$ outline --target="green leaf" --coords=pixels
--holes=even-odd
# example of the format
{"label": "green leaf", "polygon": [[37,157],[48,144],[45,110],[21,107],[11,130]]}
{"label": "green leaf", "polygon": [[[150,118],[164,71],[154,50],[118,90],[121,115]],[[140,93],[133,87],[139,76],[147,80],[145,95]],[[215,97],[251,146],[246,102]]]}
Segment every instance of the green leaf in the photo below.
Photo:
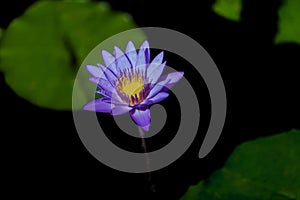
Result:
{"label": "green leaf", "polygon": [[181,200],[219,200],[240,200],[263,200],[267,199],[274,200],[292,200],[300,199],[300,131],[292,130],[292,131],[264,138],[260,138],[255,140],[244,143],[237,147],[226,163],[224,167],[216,172],[207,180],[202,181],[195,186],[191,186]]}
{"label": "green leaf", "polygon": [[[91,2],[85,1],[76,2],[72,1],[67,2],[63,1],[39,1],[31,6],[21,17],[14,20],[7,29],[0,46],[0,69],[4,72],[6,81],[11,88],[20,96],[39,106],[55,109],[69,110],[73,107],[71,102],[73,85],[76,73],[83,60],[93,48],[101,42],[111,36],[126,30],[136,27],[130,16],[124,13],[116,12],[111,11],[106,3]],[[145,36],[140,32],[131,36],[131,40],[138,41],[145,39]],[[128,42],[124,38],[115,41],[114,45],[123,46]],[[94,62],[88,64],[95,64],[101,61],[100,50],[94,57]],[[87,91],[81,91],[81,102],[85,102],[89,101],[84,93]]]}
{"label": "green leaf", "polygon": [[216,0],[212,7],[213,11],[219,15],[227,19],[235,21],[239,21],[241,20],[240,16],[242,8],[242,0]]}
{"label": "green leaf", "polygon": [[279,17],[278,27],[278,31],[275,37],[275,43],[277,44],[287,42],[295,42],[299,44],[300,44],[300,1],[298,0],[284,0],[283,3],[280,8],[278,13]]}

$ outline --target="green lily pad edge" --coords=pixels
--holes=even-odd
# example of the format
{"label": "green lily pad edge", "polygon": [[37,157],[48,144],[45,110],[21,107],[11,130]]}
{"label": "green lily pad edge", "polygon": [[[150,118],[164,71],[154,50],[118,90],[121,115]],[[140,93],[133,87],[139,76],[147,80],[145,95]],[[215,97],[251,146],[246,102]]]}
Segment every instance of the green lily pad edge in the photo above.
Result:
{"label": "green lily pad edge", "polygon": [[[137,26],[130,15],[122,12],[112,11],[107,3],[103,2],[75,1],[37,1],[28,8],[23,15],[13,20],[2,36],[0,47],[0,69],[4,74],[6,82],[13,90],[16,94],[37,106],[57,110],[72,110],[72,94],[74,82],[77,71],[88,54],[99,44],[109,38],[121,32],[136,28]],[[132,35],[130,39],[137,45],[145,39],[145,35],[141,31],[135,35]],[[86,91],[82,91],[80,95],[77,96],[82,104],[92,100],[87,98]],[[128,41],[127,38],[116,41],[114,45],[119,46],[123,48]],[[99,51],[97,62],[88,64],[103,63],[100,52]],[[89,87],[94,87],[91,83]],[[88,72],[86,76],[88,79]]]}
{"label": "green lily pad edge", "polygon": [[271,136],[260,138],[243,143],[236,148],[225,164],[224,167],[213,173],[209,179],[200,181],[197,185],[191,186],[181,199],[182,200],[242,200],[261,200],[270,199],[274,200],[281,199],[281,200],[300,199],[300,156],[300,130],[293,129],[294,130]]}
{"label": "green lily pad edge", "polygon": [[[300,21],[300,1],[296,0],[283,0],[278,10],[278,30],[274,38],[274,44],[276,45],[286,43],[295,43],[300,44],[300,25],[299,27]],[[224,18],[232,21],[239,22],[241,21],[241,14],[243,7],[242,0],[216,0],[212,5],[212,9],[215,13]]]}
{"label": "green lily pad edge", "polygon": [[229,20],[236,21],[234,22],[238,22],[241,20],[240,13],[241,15],[242,5],[242,0],[216,0],[212,6],[212,10],[217,14]]}

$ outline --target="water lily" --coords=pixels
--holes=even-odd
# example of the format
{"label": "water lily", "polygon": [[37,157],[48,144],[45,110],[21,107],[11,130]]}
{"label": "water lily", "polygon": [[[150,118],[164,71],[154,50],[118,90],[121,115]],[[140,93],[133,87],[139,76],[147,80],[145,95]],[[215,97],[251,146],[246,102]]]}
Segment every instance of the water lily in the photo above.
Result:
{"label": "water lily", "polygon": [[113,55],[103,49],[102,56],[106,67],[100,64],[96,66],[90,65],[85,66],[87,70],[92,76],[88,79],[97,86],[96,93],[100,93],[103,97],[94,100],[86,104],[83,108],[85,110],[99,112],[109,113],[112,115],[120,115],[128,112],[135,123],[145,131],[149,131],[151,120],[149,106],[165,99],[170,95],[167,92],[173,85],[181,79],[184,73],[182,72],[173,72],[166,75],[162,75],[166,62],[163,62],[163,52],[159,53],[150,63],[150,50],[148,41],[144,41],[138,52],[134,45],[130,40],[127,45],[125,53],[115,45]]}

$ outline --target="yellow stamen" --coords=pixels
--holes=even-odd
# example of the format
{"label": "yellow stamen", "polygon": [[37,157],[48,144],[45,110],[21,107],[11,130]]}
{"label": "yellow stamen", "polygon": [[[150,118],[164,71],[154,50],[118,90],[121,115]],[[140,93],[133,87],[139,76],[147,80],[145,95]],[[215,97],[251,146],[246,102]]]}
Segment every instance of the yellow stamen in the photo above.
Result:
{"label": "yellow stamen", "polygon": [[129,71],[131,72],[123,73],[122,73],[118,80],[116,84],[116,87],[120,93],[126,97],[124,100],[124,102],[126,102],[132,105],[138,104],[144,100],[144,96],[143,92],[144,86],[144,80],[143,76],[133,71]]}

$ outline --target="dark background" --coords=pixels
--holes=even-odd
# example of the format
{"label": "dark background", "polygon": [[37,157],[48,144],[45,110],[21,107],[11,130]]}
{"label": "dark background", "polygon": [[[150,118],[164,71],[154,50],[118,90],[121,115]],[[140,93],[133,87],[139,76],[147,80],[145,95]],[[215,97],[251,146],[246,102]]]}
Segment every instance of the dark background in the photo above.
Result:
{"label": "dark background", "polygon": [[[177,199],[184,194],[190,184],[195,184],[203,178],[207,178],[214,171],[222,166],[234,148],[241,142],[263,136],[275,134],[295,128],[300,128],[299,119],[299,76],[298,69],[300,65],[300,46],[293,43],[274,45],[273,40],[277,30],[277,10],[280,5],[280,1],[271,1],[245,0],[242,15],[242,21],[238,23],[227,20],[213,13],[210,8],[213,1],[206,0],[195,3],[186,1],[169,3],[162,1],[108,1],[113,10],[129,12],[139,27],[149,26],[162,27],[176,30],[188,35],[200,43],[209,53],[217,65],[223,77],[228,98],[228,110],[226,122],[221,138],[211,153],[205,158],[200,160],[197,155],[208,123],[208,119],[203,119],[199,133],[193,144],[183,156],[168,167],[152,173],[153,183],[156,187],[156,192],[151,192],[151,185],[148,181],[148,174],[130,174],[116,171],[103,165],[89,154],[81,142],[77,134],[70,111],[57,111],[40,108],[17,96],[5,83],[4,75],[0,72],[1,133],[4,159],[2,160],[5,190],[9,196],[36,197],[40,199],[49,196],[57,198],[62,197],[94,196],[99,199]],[[10,2],[0,3],[0,28],[6,28],[11,21],[22,14],[34,1],[26,1]],[[205,86],[194,74],[192,70],[185,70],[185,75],[197,91],[198,97],[204,96],[201,106],[204,111],[204,116],[209,116],[208,102]],[[185,62],[174,55],[166,54],[170,66],[182,66],[178,69],[184,69]],[[161,138],[161,142],[151,143],[150,148],[154,146],[161,146],[173,137],[168,135]],[[172,105],[177,104],[172,95],[167,101],[162,104],[172,111]],[[125,144],[117,137],[111,137],[119,144],[129,148],[139,143],[135,142]],[[172,130],[172,126],[168,122],[166,130]]]}

